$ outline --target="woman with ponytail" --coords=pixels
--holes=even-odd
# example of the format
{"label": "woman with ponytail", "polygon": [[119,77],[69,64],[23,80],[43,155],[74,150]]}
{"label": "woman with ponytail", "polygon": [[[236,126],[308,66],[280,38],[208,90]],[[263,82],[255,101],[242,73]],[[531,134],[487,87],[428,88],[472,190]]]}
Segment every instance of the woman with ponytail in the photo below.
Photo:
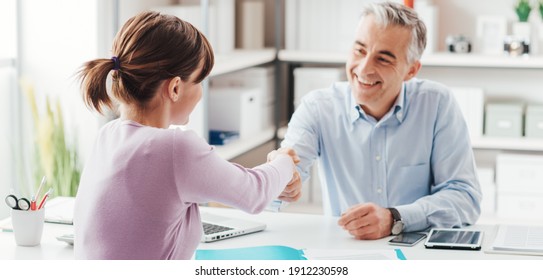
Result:
{"label": "woman with ponytail", "polygon": [[[202,80],[209,75],[214,63],[213,51],[207,39],[192,25],[176,17],[153,12],[144,12],[128,20],[114,39],[112,59],[97,59],[85,63],[80,72],[81,86],[84,101],[89,108],[103,114],[106,109],[118,109],[121,117],[106,124],[100,130],[90,157],[86,162],[76,199],[74,216],[75,238],[75,257],[79,259],[190,259],[199,243],[202,233],[198,204],[215,201],[253,213],[261,212],[275,197],[287,201],[296,201],[300,196],[300,187],[288,184],[299,175],[294,171],[298,158],[293,150],[284,148],[271,152],[266,163],[251,169],[221,159],[211,146],[193,132],[176,129],[169,129],[170,125],[182,125],[188,122],[190,114],[202,96]],[[111,90],[108,90],[107,81],[111,75]]]}

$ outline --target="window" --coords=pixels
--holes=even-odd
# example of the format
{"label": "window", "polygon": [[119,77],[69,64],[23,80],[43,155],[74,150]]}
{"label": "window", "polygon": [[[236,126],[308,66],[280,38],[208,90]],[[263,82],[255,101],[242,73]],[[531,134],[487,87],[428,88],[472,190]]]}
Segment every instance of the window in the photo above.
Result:
{"label": "window", "polygon": [[[14,169],[13,157],[13,143],[17,140],[12,137],[13,133],[13,125],[12,123],[15,118],[15,113],[12,109],[16,95],[16,67],[17,39],[16,35],[17,31],[16,18],[16,0],[2,0],[0,3],[0,40],[2,43],[0,45],[0,132],[0,150],[0,181],[0,196],[2,200],[7,195],[14,183],[15,178],[13,177]],[[0,207],[0,218],[6,217],[9,213],[7,207]]]}

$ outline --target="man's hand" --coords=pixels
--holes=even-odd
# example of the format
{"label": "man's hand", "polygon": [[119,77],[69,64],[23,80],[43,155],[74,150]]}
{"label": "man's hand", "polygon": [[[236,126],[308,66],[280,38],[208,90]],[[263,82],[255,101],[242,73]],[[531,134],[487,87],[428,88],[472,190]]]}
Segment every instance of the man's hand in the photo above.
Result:
{"label": "man's hand", "polygon": [[357,239],[363,240],[378,239],[390,235],[393,222],[392,213],[387,209],[379,206],[373,203],[364,203],[353,206],[344,213],[342,215],[338,222],[338,224],[346,230]]}
{"label": "man's hand", "polygon": [[[301,190],[302,186],[300,174],[296,170],[294,167],[292,178],[283,191],[279,196],[279,199],[288,202],[293,202],[298,200],[301,196]],[[288,148],[281,148],[270,152],[267,156],[267,161],[269,162],[273,160],[278,154],[285,154],[291,157],[294,163],[295,164],[299,164],[300,160],[296,153],[294,149]]]}
{"label": "man's hand", "polygon": [[295,170],[292,178],[283,191],[279,196],[279,199],[283,201],[290,202],[294,202],[298,200],[301,196],[301,189],[302,187],[301,178],[300,174],[296,171]]}

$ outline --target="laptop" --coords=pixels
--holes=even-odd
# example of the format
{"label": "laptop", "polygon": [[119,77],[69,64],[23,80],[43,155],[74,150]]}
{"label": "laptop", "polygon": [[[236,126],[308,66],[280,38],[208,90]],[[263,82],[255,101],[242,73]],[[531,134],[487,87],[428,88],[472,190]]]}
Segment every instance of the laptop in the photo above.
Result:
{"label": "laptop", "polygon": [[201,214],[201,218],[204,230],[204,234],[202,236],[201,242],[212,242],[225,239],[247,234],[262,231],[266,228],[266,224],[252,221],[207,213],[202,211]]}
{"label": "laptop", "polygon": [[[201,216],[204,232],[201,241],[204,242],[212,242],[224,239],[261,231],[266,228],[266,224],[261,223],[248,220],[233,218],[207,213],[202,211]],[[52,223],[69,224],[73,224],[73,215],[75,199],[74,197],[56,197],[46,203],[45,222]]]}
{"label": "laptop", "polygon": [[[266,228],[266,224],[245,220],[221,216],[202,212],[201,217],[204,230],[204,234],[202,236],[201,242],[207,243],[234,237],[264,230]],[[65,234],[67,235],[57,236],[57,240],[65,242],[71,245],[74,243],[74,234]]]}

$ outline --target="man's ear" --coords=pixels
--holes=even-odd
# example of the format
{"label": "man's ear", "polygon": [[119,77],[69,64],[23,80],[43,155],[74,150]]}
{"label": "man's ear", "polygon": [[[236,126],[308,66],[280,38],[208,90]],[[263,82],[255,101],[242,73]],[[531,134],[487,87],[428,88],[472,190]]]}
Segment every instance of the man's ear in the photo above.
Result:
{"label": "man's ear", "polygon": [[418,60],[411,64],[411,65],[408,72],[404,78],[404,81],[407,81],[416,76],[421,68],[422,65],[421,64],[419,60]]}
{"label": "man's ear", "polygon": [[180,77],[175,77],[171,79],[170,79],[168,83],[167,84],[167,96],[173,103],[177,102],[181,96],[182,92],[181,93],[182,88],[182,84],[183,82]]}

